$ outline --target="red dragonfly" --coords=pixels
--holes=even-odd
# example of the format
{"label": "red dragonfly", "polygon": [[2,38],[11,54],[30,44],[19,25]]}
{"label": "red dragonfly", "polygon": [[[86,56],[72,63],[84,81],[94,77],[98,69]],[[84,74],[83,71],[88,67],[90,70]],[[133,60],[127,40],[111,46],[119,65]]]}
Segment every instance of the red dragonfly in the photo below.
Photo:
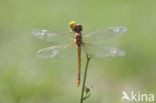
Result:
{"label": "red dragonfly", "polygon": [[[112,27],[108,28],[98,31],[84,35],[82,35],[82,25],[76,24],[75,21],[71,21],[69,24],[70,27],[72,32],[72,35],[68,35],[56,33],[51,33],[46,30],[36,29],[33,30],[32,34],[39,38],[47,41],[51,41],[53,44],[53,46],[42,49],[37,52],[37,56],[41,58],[45,58],[64,57],[68,57],[74,54],[75,52],[73,48],[74,47],[76,47],[78,58],[78,80],[77,84],[78,88],[80,86],[81,60],[81,51],[84,51],[84,53],[90,56],[95,57],[109,57],[124,56],[125,54],[125,52],[121,49],[117,47],[113,46],[109,46],[105,45],[105,41],[110,38],[121,35],[122,34],[125,32],[126,32],[127,28],[123,26],[116,27]],[[110,40],[109,42],[111,42]]]}

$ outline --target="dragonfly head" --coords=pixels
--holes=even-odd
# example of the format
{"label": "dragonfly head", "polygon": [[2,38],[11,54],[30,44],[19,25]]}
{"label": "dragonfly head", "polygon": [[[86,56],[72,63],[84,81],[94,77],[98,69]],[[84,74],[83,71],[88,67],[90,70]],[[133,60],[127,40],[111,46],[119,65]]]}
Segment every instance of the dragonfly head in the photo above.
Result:
{"label": "dragonfly head", "polygon": [[71,21],[70,23],[69,21],[69,25],[72,29],[73,27],[76,23],[75,21]]}
{"label": "dragonfly head", "polygon": [[82,25],[76,24],[75,21],[71,21],[70,23],[69,21],[69,26],[70,26],[73,32],[80,33],[82,30]]}
{"label": "dragonfly head", "polygon": [[80,33],[82,30],[82,25],[77,24],[73,26],[73,31],[77,33]]}

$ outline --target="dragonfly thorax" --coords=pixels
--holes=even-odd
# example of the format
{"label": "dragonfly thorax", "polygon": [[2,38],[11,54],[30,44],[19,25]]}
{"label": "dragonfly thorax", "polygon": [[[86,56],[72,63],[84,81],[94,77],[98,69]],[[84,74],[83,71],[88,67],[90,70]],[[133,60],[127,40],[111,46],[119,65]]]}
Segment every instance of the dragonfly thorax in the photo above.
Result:
{"label": "dragonfly thorax", "polygon": [[74,38],[76,39],[74,40],[78,47],[80,47],[82,43],[82,37],[81,33],[75,33]]}

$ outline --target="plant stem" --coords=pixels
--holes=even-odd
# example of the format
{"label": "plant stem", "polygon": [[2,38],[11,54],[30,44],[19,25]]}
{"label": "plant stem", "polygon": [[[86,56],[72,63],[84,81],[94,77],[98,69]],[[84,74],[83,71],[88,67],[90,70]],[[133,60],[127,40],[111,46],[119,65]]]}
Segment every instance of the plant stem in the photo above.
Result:
{"label": "plant stem", "polygon": [[84,73],[83,81],[82,90],[81,94],[80,103],[83,103],[84,97],[84,92],[86,79],[87,75],[88,65],[91,58],[91,56],[86,55],[87,60]]}

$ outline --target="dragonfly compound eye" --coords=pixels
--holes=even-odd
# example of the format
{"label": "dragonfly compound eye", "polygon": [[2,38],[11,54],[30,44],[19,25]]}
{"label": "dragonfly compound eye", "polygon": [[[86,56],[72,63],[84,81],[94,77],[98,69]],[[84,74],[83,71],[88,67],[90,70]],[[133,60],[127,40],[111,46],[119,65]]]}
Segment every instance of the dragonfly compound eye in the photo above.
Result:
{"label": "dragonfly compound eye", "polygon": [[82,25],[74,25],[73,28],[74,32],[77,32],[78,33],[82,31]]}

